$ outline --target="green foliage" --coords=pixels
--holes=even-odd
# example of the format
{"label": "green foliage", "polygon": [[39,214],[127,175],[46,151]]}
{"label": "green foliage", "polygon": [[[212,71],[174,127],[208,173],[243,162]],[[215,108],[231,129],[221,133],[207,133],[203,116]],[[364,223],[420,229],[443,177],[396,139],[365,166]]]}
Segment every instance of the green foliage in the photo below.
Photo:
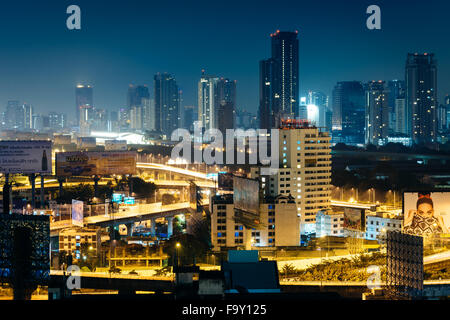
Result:
{"label": "green foliage", "polygon": [[146,182],[142,179],[138,177],[131,177],[129,183],[132,184],[132,189],[135,194],[139,197],[146,198],[151,198],[154,194],[156,190],[157,189],[155,184],[151,182]]}
{"label": "green foliage", "polygon": [[[370,275],[367,272],[367,268],[372,265],[380,266],[381,272],[381,280],[385,279],[385,275],[386,255],[379,253],[375,253],[371,255],[364,254],[351,258],[353,259],[344,258],[336,261],[326,260],[321,263],[300,271],[292,268],[288,266],[288,271],[291,277],[295,277],[296,280],[301,281],[366,281]],[[283,269],[283,275],[285,270]]]}
{"label": "green foliage", "polygon": [[155,275],[156,276],[167,276],[171,271],[171,266],[169,265],[170,266],[166,266],[162,268],[156,270]]}
{"label": "green foliage", "polygon": [[83,266],[81,269],[81,272],[91,272],[91,271],[87,266]]}
{"label": "green foliage", "polygon": [[171,194],[163,194],[162,197],[162,205],[168,205],[173,204],[177,202],[177,200],[175,196]]}

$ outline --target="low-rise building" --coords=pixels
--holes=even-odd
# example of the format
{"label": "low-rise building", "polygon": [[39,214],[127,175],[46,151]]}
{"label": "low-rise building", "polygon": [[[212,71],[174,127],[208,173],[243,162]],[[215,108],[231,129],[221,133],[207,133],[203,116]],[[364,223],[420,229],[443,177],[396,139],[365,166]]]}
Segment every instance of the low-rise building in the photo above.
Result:
{"label": "low-rise building", "polygon": [[90,250],[94,256],[99,252],[101,245],[101,232],[100,228],[91,229],[81,228],[71,228],[67,229],[64,229],[59,232],[59,251],[65,251],[67,254],[72,255],[77,259],[80,259],[81,257],[82,246],[86,246]]}
{"label": "low-rise building", "polygon": [[387,231],[401,231],[402,229],[403,220],[393,216],[385,212],[378,212],[366,214],[366,224],[365,239],[370,240],[377,240],[380,242],[384,242],[384,238]]}
{"label": "low-rise building", "polygon": [[297,207],[293,198],[285,196],[279,196],[275,198],[266,198],[260,205],[259,228],[246,228],[242,222],[235,218],[235,210],[233,202],[233,195],[223,195],[212,198],[211,233],[211,239],[214,251],[231,248],[265,247],[300,246],[300,227],[301,219],[297,212]]}
{"label": "low-rise building", "polygon": [[320,211],[316,216],[316,237],[333,236],[344,237],[344,226],[343,228],[344,220],[344,213],[331,213],[324,211]]}

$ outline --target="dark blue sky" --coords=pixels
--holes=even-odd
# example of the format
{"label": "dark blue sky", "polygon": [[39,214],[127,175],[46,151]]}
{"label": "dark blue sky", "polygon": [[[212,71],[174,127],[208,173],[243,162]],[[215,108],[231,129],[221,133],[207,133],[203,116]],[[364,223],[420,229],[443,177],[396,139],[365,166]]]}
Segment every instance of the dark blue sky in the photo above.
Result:
{"label": "dark blue sky", "polygon": [[[203,67],[209,73],[238,80],[238,106],[255,112],[258,104],[258,61],[270,56],[270,33],[278,30],[298,30],[300,42],[300,90],[322,90],[329,95],[337,80],[386,80],[404,77],[404,66],[407,52],[434,52],[438,61],[439,98],[450,92],[450,24],[448,20],[450,1],[444,0],[375,0],[255,1],[239,0],[219,1],[189,0],[159,1],[149,0],[107,1],[99,0],[19,1],[2,2],[0,10],[0,110],[4,110],[7,100],[14,99],[33,104],[38,112],[63,111],[71,115],[74,109],[74,87],[77,82],[89,83],[94,86],[94,105],[112,110],[125,105],[128,83],[147,84],[153,89],[153,76],[157,71],[174,73],[183,92],[185,105],[197,105],[197,83]],[[380,5],[382,13],[382,31],[371,31],[366,28],[366,7],[372,4]],[[66,7],[74,3],[81,7],[82,28],[79,32],[66,29]]]}

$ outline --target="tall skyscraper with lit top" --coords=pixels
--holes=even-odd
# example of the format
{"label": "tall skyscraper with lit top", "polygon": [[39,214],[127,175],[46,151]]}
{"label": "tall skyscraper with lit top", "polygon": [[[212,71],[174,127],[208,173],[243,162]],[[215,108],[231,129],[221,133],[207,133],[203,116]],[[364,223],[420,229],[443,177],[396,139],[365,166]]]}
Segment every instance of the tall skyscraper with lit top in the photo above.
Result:
{"label": "tall skyscraper with lit top", "polygon": [[433,54],[423,53],[425,54],[409,53],[407,57],[405,73],[406,89],[406,104],[408,133],[409,131],[413,142],[417,144],[435,142],[437,137],[437,63]]}
{"label": "tall skyscraper with lit top", "polygon": [[81,116],[80,118],[81,113],[85,112],[86,109],[89,109],[93,107],[93,87],[89,85],[85,85],[79,84],[76,87],[75,95],[76,97],[76,115],[77,123],[80,123]]}
{"label": "tall skyscraper with lit top", "polygon": [[299,50],[298,31],[291,32],[278,30],[271,35],[271,59],[260,61],[260,127],[270,129],[279,126],[282,119],[293,119],[298,116],[299,100]]}

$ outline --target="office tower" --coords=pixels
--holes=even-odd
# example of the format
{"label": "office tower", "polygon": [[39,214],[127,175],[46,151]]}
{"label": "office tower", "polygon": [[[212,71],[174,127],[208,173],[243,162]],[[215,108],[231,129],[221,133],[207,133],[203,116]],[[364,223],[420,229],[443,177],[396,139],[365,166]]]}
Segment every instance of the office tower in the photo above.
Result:
{"label": "office tower", "polygon": [[333,140],[335,140],[335,135],[340,137],[336,142],[341,142],[352,145],[360,144],[364,144],[365,110],[365,91],[363,85],[358,81],[344,81],[337,83],[333,90],[333,105],[332,109],[333,115],[332,125],[333,133]]}
{"label": "office tower", "polygon": [[134,130],[141,130],[143,125],[143,108],[139,106],[132,106],[130,110],[130,128]]}
{"label": "office tower", "polygon": [[128,89],[127,100],[127,105],[129,109],[130,109],[135,106],[142,106],[142,99],[149,99],[150,96],[148,87],[145,85],[137,85],[137,86],[130,84]]}
{"label": "office tower", "polygon": [[396,106],[396,99],[397,99],[404,96],[405,88],[405,82],[401,80],[389,80],[387,86],[389,93],[388,97],[389,113],[389,132],[390,134],[396,132],[396,116],[397,114],[395,106]]}
{"label": "office tower", "polygon": [[16,100],[11,100],[7,102],[7,104],[5,112],[5,126],[7,129],[11,129],[20,130],[24,128],[24,118],[25,116],[23,106]]}
{"label": "office tower", "polygon": [[120,131],[119,118],[119,113],[116,111],[109,111],[107,115],[107,131],[110,132],[118,132]]}
{"label": "office tower", "polygon": [[55,112],[49,112],[48,116],[49,118],[49,125],[50,129],[57,131],[65,128],[67,119],[65,114],[63,114]]}
{"label": "office tower", "polygon": [[159,73],[154,76],[154,88],[155,110],[156,117],[155,118],[156,130],[164,134],[169,140],[173,131],[179,128],[180,124],[180,92],[176,80],[173,75],[166,73],[161,74]]}
{"label": "office tower", "polygon": [[33,109],[31,105],[26,103],[22,106],[24,114],[23,119],[24,119],[23,128],[24,129],[28,130],[33,128],[33,118],[32,120],[33,113]]}
{"label": "office tower", "polygon": [[77,124],[81,123],[80,122],[80,118],[81,112],[84,112],[80,109],[88,109],[89,107],[93,107],[93,90],[92,86],[88,85],[84,85],[78,84],[80,85],[77,85],[75,90],[76,102],[76,114]]}
{"label": "office tower", "polygon": [[366,115],[365,138],[365,144],[384,145],[389,133],[389,119],[388,90],[385,85],[385,81],[372,81],[367,84],[366,97]]}
{"label": "office tower", "polygon": [[130,112],[128,108],[126,107],[124,107],[119,109],[118,118],[119,116],[119,124],[120,130],[126,130],[129,128],[130,124]]}
{"label": "office tower", "polygon": [[259,82],[260,96],[260,103],[259,107],[260,119],[260,127],[268,129],[279,126],[281,119],[293,119],[299,116],[299,86],[298,71],[299,67],[298,52],[298,32],[280,32],[278,29],[275,33],[271,34],[271,58],[260,62],[260,78]]}
{"label": "office tower", "polygon": [[296,201],[298,213],[301,217],[302,224],[302,234],[310,233],[314,232],[315,224],[315,215],[321,210],[326,210],[330,208],[331,194],[331,160],[330,137],[328,132],[323,131],[307,122],[299,120],[284,120],[280,128],[279,141],[279,155],[280,167],[278,171],[275,175],[264,177],[259,177],[258,168],[252,168],[251,175],[255,178],[261,178],[261,182],[265,184],[268,195],[275,196],[281,195],[288,196],[292,196]]}
{"label": "office tower", "polygon": [[198,121],[198,107],[196,106],[183,106],[184,111],[183,114],[183,128],[187,129],[188,130],[193,131],[193,127],[194,121]]}
{"label": "office tower", "polygon": [[307,106],[308,106],[312,105],[317,106],[318,117],[318,121],[316,123],[317,126],[323,127],[327,127],[327,120],[328,104],[328,96],[322,92],[316,91],[310,91],[308,92],[307,101]]}
{"label": "office tower", "polygon": [[436,140],[437,123],[436,119],[437,97],[437,64],[433,54],[426,53],[422,54],[414,53],[409,53],[407,57],[405,72],[406,84],[406,98],[407,120],[407,128],[412,138],[413,142],[417,144],[435,142]]}
{"label": "office tower", "polygon": [[93,107],[88,105],[81,105],[79,111],[80,109],[80,116],[79,127],[81,136],[89,136],[91,131],[92,121],[92,114]]}
{"label": "office tower", "polygon": [[280,115],[280,118],[295,118],[299,101],[299,82],[298,75],[299,69],[298,50],[299,44],[297,36],[298,36],[298,32],[280,32],[278,29],[276,33],[271,34],[271,47],[272,55],[271,57],[274,61],[273,83],[274,97],[274,105],[273,110]]}
{"label": "office tower", "polygon": [[446,129],[449,130],[450,128],[450,95],[446,95],[444,99],[444,104],[446,107]]}
{"label": "office tower", "polygon": [[144,98],[143,100],[142,98],[143,118],[143,130],[151,131],[155,131],[155,100],[153,99]]}
{"label": "office tower", "polygon": [[202,126],[205,130],[216,128],[216,118],[218,106],[217,83],[219,82],[219,78],[215,76],[207,75],[202,70],[202,75],[198,84],[198,121],[200,121]]}
{"label": "office tower", "polygon": [[230,102],[220,103],[219,108],[217,114],[218,123],[217,127],[223,135],[225,135],[227,129],[234,129],[235,117],[234,105]]}
{"label": "office tower", "polygon": [[107,111],[104,109],[95,107],[91,109],[91,116],[90,114],[91,120],[91,126],[92,130],[102,131],[106,131],[107,129]]}
{"label": "office tower", "polygon": [[268,59],[260,61],[259,66],[259,126],[261,129],[265,129],[269,130],[275,127],[275,120],[273,112],[273,81],[274,59]]}
{"label": "office tower", "polygon": [[402,96],[401,94],[395,101],[396,120],[395,125],[395,133],[409,136],[409,133],[407,129],[407,120],[406,115],[407,117],[405,93],[404,95],[404,92]]}
{"label": "office tower", "polygon": [[439,104],[438,108],[437,109],[437,128],[438,132],[443,132],[446,130],[447,126],[447,106],[443,104]]}
{"label": "office tower", "polygon": [[[309,119],[308,118],[308,112],[307,101],[307,97],[301,97],[300,100],[299,105],[295,113],[296,117],[296,119],[303,120]],[[314,120],[318,120],[318,117],[317,119]],[[318,116],[318,111],[317,114]]]}

